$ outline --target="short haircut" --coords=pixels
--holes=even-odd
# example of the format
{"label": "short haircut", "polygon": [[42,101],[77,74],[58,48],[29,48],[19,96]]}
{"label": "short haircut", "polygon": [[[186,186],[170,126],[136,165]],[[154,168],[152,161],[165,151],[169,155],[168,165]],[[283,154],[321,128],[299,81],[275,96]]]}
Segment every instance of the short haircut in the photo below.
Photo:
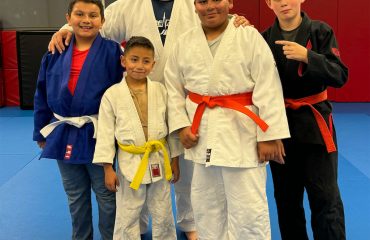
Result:
{"label": "short haircut", "polygon": [[72,12],[72,11],[75,4],[79,2],[89,3],[97,5],[99,7],[100,11],[101,18],[104,19],[104,7],[101,1],[99,0],[73,0],[71,1],[70,2],[68,8],[68,12],[67,12],[70,17]]}
{"label": "short haircut", "polygon": [[133,48],[136,47],[140,47],[145,48],[152,51],[154,56],[155,50],[155,49],[153,45],[150,40],[144,37],[140,36],[132,36],[127,42],[125,46],[124,53],[129,51]]}

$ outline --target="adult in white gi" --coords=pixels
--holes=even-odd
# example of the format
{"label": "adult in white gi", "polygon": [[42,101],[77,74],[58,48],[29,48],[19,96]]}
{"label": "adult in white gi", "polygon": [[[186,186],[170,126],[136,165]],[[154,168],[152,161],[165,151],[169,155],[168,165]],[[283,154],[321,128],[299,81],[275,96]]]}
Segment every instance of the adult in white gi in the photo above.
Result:
{"label": "adult in white gi", "polygon": [[[283,153],[267,155],[257,151],[257,147],[279,141],[270,141],[290,137],[285,112],[281,86],[277,70],[270,49],[257,30],[251,27],[235,28],[229,21],[227,14],[233,5],[233,0],[195,0],[195,6],[202,24],[181,36],[169,57],[165,70],[166,87],[168,91],[169,133],[179,131],[181,140],[185,147],[185,159],[191,159],[195,162],[191,192],[191,197],[197,231],[200,239],[270,239],[270,227],[267,200],[265,191],[266,183],[266,165],[258,160],[270,160]],[[215,105],[211,102],[215,96],[227,99],[234,94],[245,95],[252,92],[251,105],[243,107],[253,112],[266,122],[269,126],[265,132],[249,117],[235,110]],[[189,135],[189,127],[192,123],[199,101],[203,104],[210,104],[205,109],[198,129]],[[197,100],[190,100],[191,96],[196,96]],[[191,137],[183,138],[184,134]],[[234,101],[231,105],[238,105]]]}
{"label": "adult in white gi", "polygon": [[[176,232],[172,209],[170,190],[170,184],[164,177],[163,161],[164,157],[162,150],[150,153],[149,158],[149,163],[140,186],[137,191],[130,188],[130,184],[133,180],[142,161],[143,154],[134,154],[118,149],[118,169],[117,174],[120,184],[117,188],[116,202],[117,208],[114,235],[114,239],[130,239],[134,240],[140,238],[139,217],[144,204],[146,204],[152,216],[152,231],[153,239],[161,240],[164,239],[176,239]],[[138,107],[145,107],[136,105],[132,96],[133,92],[123,78],[121,83],[115,85],[108,89],[103,96],[99,111],[99,119],[97,145],[96,145],[93,163],[97,164],[112,163],[116,152],[115,143],[116,139],[122,145],[144,146],[148,141],[164,139],[167,137],[166,110],[167,93],[165,88],[161,83],[153,82],[148,78],[147,81],[147,104],[147,140],[144,132]],[[180,151],[174,149],[176,145],[171,145],[174,154]],[[165,145],[169,152],[170,152],[166,143]]]}

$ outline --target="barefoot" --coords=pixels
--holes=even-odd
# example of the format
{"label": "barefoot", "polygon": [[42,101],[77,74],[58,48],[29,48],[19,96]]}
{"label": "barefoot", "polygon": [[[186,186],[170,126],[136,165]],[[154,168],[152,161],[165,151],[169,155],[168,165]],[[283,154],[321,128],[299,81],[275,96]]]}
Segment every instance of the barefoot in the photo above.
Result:
{"label": "barefoot", "polygon": [[197,233],[196,231],[191,231],[189,232],[185,232],[185,234],[188,240],[198,240]]}

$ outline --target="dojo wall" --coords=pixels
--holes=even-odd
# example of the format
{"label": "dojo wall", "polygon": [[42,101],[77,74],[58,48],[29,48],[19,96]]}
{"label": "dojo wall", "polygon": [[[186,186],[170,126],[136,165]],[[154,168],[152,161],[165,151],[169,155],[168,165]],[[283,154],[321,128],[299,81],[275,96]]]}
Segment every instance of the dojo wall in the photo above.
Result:
{"label": "dojo wall", "polygon": [[[329,96],[331,100],[342,102],[370,102],[370,0],[357,0],[354,4],[344,0],[307,0],[302,6],[312,19],[320,19],[331,25],[336,34],[342,58],[349,68],[349,81],[342,89],[329,89]],[[19,88],[26,85],[19,84],[16,39],[16,31],[30,30],[35,31],[51,30],[56,29],[65,22],[64,17],[69,0],[35,0],[31,1],[27,0],[0,0],[0,59],[0,106],[20,105],[20,99],[25,99],[19,96],[19,92],[23,92]],[[258,30],[262,31],[271,24],[274,18],[273,12],[268,8],[264,0],[234,0],[234,11],[241,15],[245,15],[255,26]],[[106,6],[115,0],[106,0]],[[39,50],[45,52],[46,47]]]}

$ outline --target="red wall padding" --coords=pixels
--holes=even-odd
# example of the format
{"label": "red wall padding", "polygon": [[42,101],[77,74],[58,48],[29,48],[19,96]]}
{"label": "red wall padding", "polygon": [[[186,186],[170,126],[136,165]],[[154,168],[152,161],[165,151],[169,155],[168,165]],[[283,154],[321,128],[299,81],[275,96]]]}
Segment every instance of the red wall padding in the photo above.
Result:
{"label": "red wall padding", "polygon": [[17,55],[16,44],[16,31],[1,31],[2,39],[2,56],[3,68],[5,91],[5,106],[19,106],[19,94],[18,71]]}
{"label": "red wall padding", "polygon": [[5,96],[5,105],[8,106],[19,106],[19,88],[18,73],[18,69],[4,69],[5,91],[6,95]]}
{"label": "red wall padding", "polygon": [[260,0],[247,0],[249,1],[241,0],[234,0],[234,8],[230,11],[239,15],[244,16],[249,20],[251,24],[255,25],[256,27],[259,26],[260,16],[260,10],[259,12],[260,5]]}
{"label": "red wall padding", "polygon": [[0,67],[0,107],[6,106],[5,105],[5,86],[3,74],[3,71]]}
{"label": "red wall padding", "polygon": [[3,68],[6,69],[17,69],[18,67],[17,59],[16,40],[16,31],[4,31],[2,32],[3,50]]}
{"label": "red wall padding", "polygon": [[3,66],[2,51],[2,35],[0,32],[0,107],[3,107],[5,104],[5,98],[4,93],[5,95],[5,89],[3,73],[3,69],[2,64]]}
{"label": "red wall padding", "polygon": [[337,97],[339,101],[351,102],[355,101],[356,102],[370,102],[370,0],[365,0],[347,1],[339,0],[338,3],[339,8],[338,13],[338,24],[339,30],[337,36],[338,36],[341,49],[341,55],[349,68],[350,74],[349,82],[341,89],[337,91]]}

